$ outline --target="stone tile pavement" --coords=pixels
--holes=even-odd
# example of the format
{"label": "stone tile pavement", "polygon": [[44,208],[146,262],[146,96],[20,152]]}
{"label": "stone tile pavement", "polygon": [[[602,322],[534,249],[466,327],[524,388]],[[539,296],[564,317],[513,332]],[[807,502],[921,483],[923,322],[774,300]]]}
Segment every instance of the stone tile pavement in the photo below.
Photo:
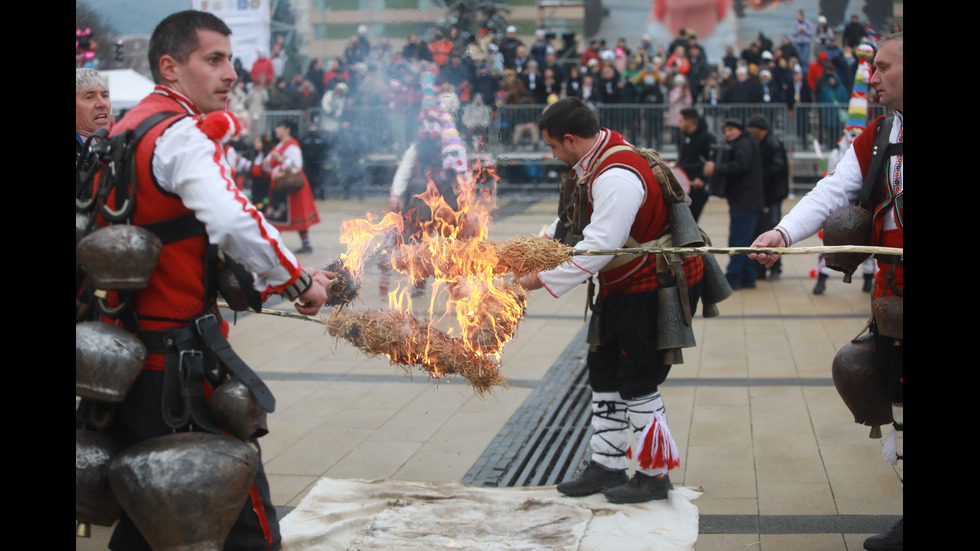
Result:
{"label": "stone tile pavement", "polygon": [[[781,281],[759,281],[757,288],[739,291],[720,305],[720,317],[694,320],[698,347],[684,351],[685,364],[675,366],[663,390],[673,433],[681,453],[681,466],[670,475],[675,483],[704,491],[695,502],[701,516],[697,550],[759,549],[858,550],[864,538],[887,528],[903,514],[903,491],[895,471],[881,457],[881,440],[868,438],[869,428],[857,425],[832,386],[829,367],[836,351],[865,327],[870,304],[857,279],[850,286],[833,277],[824,296],[813,296],[810,272],[817,260],[811,255],[786,255]],[[481,398],[462,379],[434,382],[421,372],[406,373],[383,358],[371,358],[325,334],[323,326],[303,321],[256,315],[239,315],[230,333],[233,347],[267,382],[277,398],[277,411],[269,417],[270,434],[260,440],[274,500],[282,515],[294,508],[320,477],[444,482],[462,479],[583,327],[584,286],[556,300],[542,290],[531,296],[527,314],[502,356],[502,373],[511,384]],[[327,265],[345,249],[338,241],[341,220],[384,210],[384,199],[360,201],[318,201],[322,223],[311,230],[314,254],[301,257],[305,264]],[[503,199],[490,235],[493,240],[538,233],[555,215],[554,199],[516,204]],[[727,207],[723,201],[710,201],[700,223],[719,247],[727,244]],[[363,278],[359,308],[382,307],[374,270]],[[109,529],[95,527],[92,539],[76,539],[76,550],[104,549]],[[298,236],[286,234],[286,243],[298,248]]]}

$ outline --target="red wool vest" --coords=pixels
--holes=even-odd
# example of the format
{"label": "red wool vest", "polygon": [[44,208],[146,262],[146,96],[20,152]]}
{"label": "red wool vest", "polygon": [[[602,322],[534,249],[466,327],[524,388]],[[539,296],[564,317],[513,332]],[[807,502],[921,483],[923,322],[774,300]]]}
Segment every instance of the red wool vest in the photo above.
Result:
{"label": "red wool vest", "polygon": [[[134,292],[131,305],[139,319],[139,329],[153,331],[186,326],[190,319],[214,307],[215,296],[205,297],[205,269],[208,240],[202,229],[202,233],[163,245],[159,261],[146,288]],[[164,131],[178,120],[187,115],[184,107],[173,99],[162,94],[151,94],[128,113],[113,129],[114,134],[136,127],[143,121],[156,113],[172,111],[179,114],[156,125],[141,139],[136,152],[136,206],[132,218],[133,225],[143,226],[193,214],[177,196],[161,190],[153,179],[151,164],[157,140]],[[163,370],[164,356],[151,354],[145,368],[153,370]],[[220,145],[215,143],[214,158],[219,159],[223,154]],[[230,185],[234,186],[230,174],[226,174]],[[115,204],[111,196],[106,204]]]}
{"label": "red wool vest", "polygon": [[[669,230],[669,216],[667,207],[664,202],[661,189],[646,159],[630,151],[625,150],[608,155],[587,177],[590,196],[594,179],[607,170],[614,167],[627,169],[637,175],[644,187],[644,199],[631,226],[630,235],[639,243],[651,242]],[[641,292],[658,289],[656,259],[652,256],[642,256],[622,266],[600,273],[599,278],[604,295]],[[703,264],[699,255],[684,259],[684,269],[690,286],[702,280]],[[597,160],[609,149],[616,146],[632,146],[618,132],[608,130],[605,139],[598,147]],[[590,216],[592,206],[590,200]]]}
{"label": "red wool vest", "polygon": [[[872,245],[899,248],[904,248],[904,213],[903,190],[895,192],[891,187],[887,173],[889,164],[885,162],[883,175],[876,184],[882,187],[884,199],[874,206],[872,213],[873,219]],[[873,151],[878,125],[885,117],[880,117],[869,123],[867,127],[870,131],[863,132],[857,137],[852,145],[861,168],[862,175],[866,178],[871,164]],[[884,285],[884,274],[891,266],[879,263],[879,271],[876,277],[876,298],[885,295],[892,295],[891,291]],[[885,216],[889,215],[893,206],[895,210],[895,221],[898,228],[887,231],[883,230]],[[904,289],[903,266],[895,266],[895,283],[899,288]]]}
{"label": "red wool vest", "polygon": [[[903,191],[895,193],[891,190],[888,178],[881,178],[878,184],[884,189],[884,195],[885,199],[875,206],[873,211],[874,225],[872,240],[872,244],[884,246],[882,239],[883,216],[893,205],[897,212],[896,222],[898,227],[898,231],[903,235],[904,214]],[[863,132],[857,137],[852,145],[861,168],[862,175],[866,177],[871,164],[872,156],[878,125],[885,117],[880,117],[868,124],[867,128],[876,130]],[[885,171],[887,172],[889,166],[885,163]],[[901,243],[893,246],[902,247]]]}

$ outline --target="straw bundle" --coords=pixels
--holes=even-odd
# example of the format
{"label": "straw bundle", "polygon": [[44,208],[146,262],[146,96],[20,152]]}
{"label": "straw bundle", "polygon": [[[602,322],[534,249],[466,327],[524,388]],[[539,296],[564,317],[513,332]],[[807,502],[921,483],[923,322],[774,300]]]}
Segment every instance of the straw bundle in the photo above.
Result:
{"label": "straw bundle", "polygon": [[403,366],[417,365],[438,379],[453,374],[464,376],[480,396],[503,382],[499,374],[499,367],[491,359],[469,350],[459,339],[455,339],[438,330],[420,322],[409,314],[391,311],[359,312],[344,309],[333,311],[325,316],[324,322],[330,335],[345,339],[370,356],[386,355],[392,363]]}
{"label": "straw bundle", "polygon": [[510,273],[518,276],[554,268],[571,258],[572,249],[554,241],[537,237],[523,236],[500,242],[464,239],[444,240],[428,243],[405,245],[398,248],[392,259],[392,266],[400,272],[409,274],[417,279],[435,275],[448,279],[488,273],[494,277]]}
{"label": "straw bundle", "polygon": [[337,276],[333,281],[328,291],[327,301],[325,302],[325,306],[345,306],[359,296],[360,284],[360,279],[351,272],[348,268],[344,266],[342,260],[336,260],[323,269],[333,273]]}
{"label": "straw bundle", "polygon": [[499,273],[512,273],[518,276],[549,270],[557,267],[571,259],[572,249],[556,241],[539,237],[529,236],[521,236],[501,242],[495,243],[494,247],[497,255],[499,265],[505,267]]}
{"label": "straw bundle", "polygon": [[[459,314],[460,322],[464,329],[465,341],[472,348],[486,354],[496,354],[502,349],[503,345],[515,335],[518,324],[525,314],[527,302],[527,292],[515,281],[498,282],[491,293],[485,283],[470,283],[466,287],[479,286],[479,307]],[[462,292],[472,292],[471,288]]]}

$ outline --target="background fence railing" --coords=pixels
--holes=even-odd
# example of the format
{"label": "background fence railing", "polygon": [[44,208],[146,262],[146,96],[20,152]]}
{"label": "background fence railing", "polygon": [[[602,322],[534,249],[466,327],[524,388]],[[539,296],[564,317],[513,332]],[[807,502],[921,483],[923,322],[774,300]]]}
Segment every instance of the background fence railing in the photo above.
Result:
{"label": "background fence railing", "polygon": [[[349,109],[338,116],[331,116],[318,109],[267,112],[252,125],[271,135],[278,121],[289,118],[297,123],[298,135],[311,181],[321,182],[323,188],[342,189],[345,195],[390,185],[392,175],[399,158],[416,136],[418,125],[417,111],[384,107]],[[720,141],[724,140],[722,128],[726,118],[738,118],[746,124],[751,117],[761,116],[769,122],[772,131],[788,148],[791,166],[791,191],[804,194],[828,168],[824,162],[843,134],[847,116],[847,105],[798,104],[791,109],[781,104],[726,104],[697,106],[710,132]],[[544,105],[505,105],[490,113],[463,112],[457,119],[460,133],[465,142],[498,159],[498,173],[505,183],[523,184],[521,189],[528,189],[526,182],[541,184],[553,179],[547,174],[561,164],[544,156],[548,149],[541,139],[536,125]],[[620,132],[634,145],[656,148],[667,160],[676,156],[680,133],[668,106],[641,104],[606,105],[595,107],[601,125]],[[886,109],[874,103],[868,107],[868,120],[886,113]]]}
{"label": "background fence railing", "polygon": [[[287,118],[299,121],[299,139],[316,130],[327,137],[327,143],[333,145],[352,144],[357,147],[344,147],[346,151],[357,154],[400,153],[413,140],[416,129],[417,113],[400,109],[373,107],[350,109],[339,117],[331,117],[316,109],[304,111],[269,111],[264,114],[264,128],[270,134],[278,121]],[[728,118],[738,118],[746,124],[751,117],[760,116],[768,120],[772,130],[794,154],[826,154],[842,136],[847,116],[847,104],[834,105],[813,103],[797,104],[791,110],[785,103],[771,104],[726,104],[697,106],[711,133],[721,141],[723,121]],[[644,104],[604,104],[595,107],[601,125],[619,132],[635,145],[675,152],[678,142],[677,117],[672,115],[669,106]],[[465,116],[458,124],[462,136],[480,138],[493,154],[526,148],[534,142],[537,121],[544,109],[544,105],[504,105],[485,117],[474,117],[479,123],[471,127],[464,123]],[[876,104],[868,106],[868,120],[886,113],[886,109]]]}

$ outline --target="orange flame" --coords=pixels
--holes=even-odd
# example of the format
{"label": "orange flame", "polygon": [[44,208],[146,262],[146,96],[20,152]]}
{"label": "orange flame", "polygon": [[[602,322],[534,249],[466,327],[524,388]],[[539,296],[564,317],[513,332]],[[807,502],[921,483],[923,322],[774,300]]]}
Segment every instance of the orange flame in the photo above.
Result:
{"label": "orange flame", "polygon": [[[403,272],[416,282],[432,278],[431,293],[425,332],[429,334],[423,354],[432,366],[431,372],[439,376],[438,354],[429,352],[437,332],[441,346],[447,335],[477,357],[498,358],[504,344],[514,336],[517,325],[525,313],[526,293],[513,279],[500,279],[495,250],[488,240],[492,214],[496,207],[496,175],[490,168],[481,168],[470,174],[457,176],[454,187],[458,207],[454,210],[430,179],[425,192],[417,196],[431,212],[431,216],[419,222],[417,234],[407,237],[428,254],[409,254],[399,258],[398,249],[406,223],[400,214],[389,213],[377,224],[371,219],[345,222],[341,242],[348,243],[348,252],[343,258],[347,267],[356,273],[362,272],[365,255],[381,249],[391,254],[390,269]],[[410,295],[411,284],[390,291],[388,309],[393,312],[411,313],[412,307]],[[389,238],[387,245],[371,245],[374,238],[386,233]],[[443,334],[435,325],[445,323],[451,325]],[[488,186],[478,190],[480,182],[489,182]],[[399,359],[388,355],[394,363]],[[406,212],[405,218],[414,215]]]}
{"label": "orange flame", "polygon": [[377,224],[371,222],[376,217],[369,213],[367,219],[348,220],[343,222],[340,242],[348,244],[347,252],[341,255],[343,266],[355,274],[360,275],[363,271],[363,266],[369,251],[373,252],[379,245],[372,247],[371,243],[375,237],[386,234],[392,229],[401,231],[403,224],[402,216],[390,211]]}

